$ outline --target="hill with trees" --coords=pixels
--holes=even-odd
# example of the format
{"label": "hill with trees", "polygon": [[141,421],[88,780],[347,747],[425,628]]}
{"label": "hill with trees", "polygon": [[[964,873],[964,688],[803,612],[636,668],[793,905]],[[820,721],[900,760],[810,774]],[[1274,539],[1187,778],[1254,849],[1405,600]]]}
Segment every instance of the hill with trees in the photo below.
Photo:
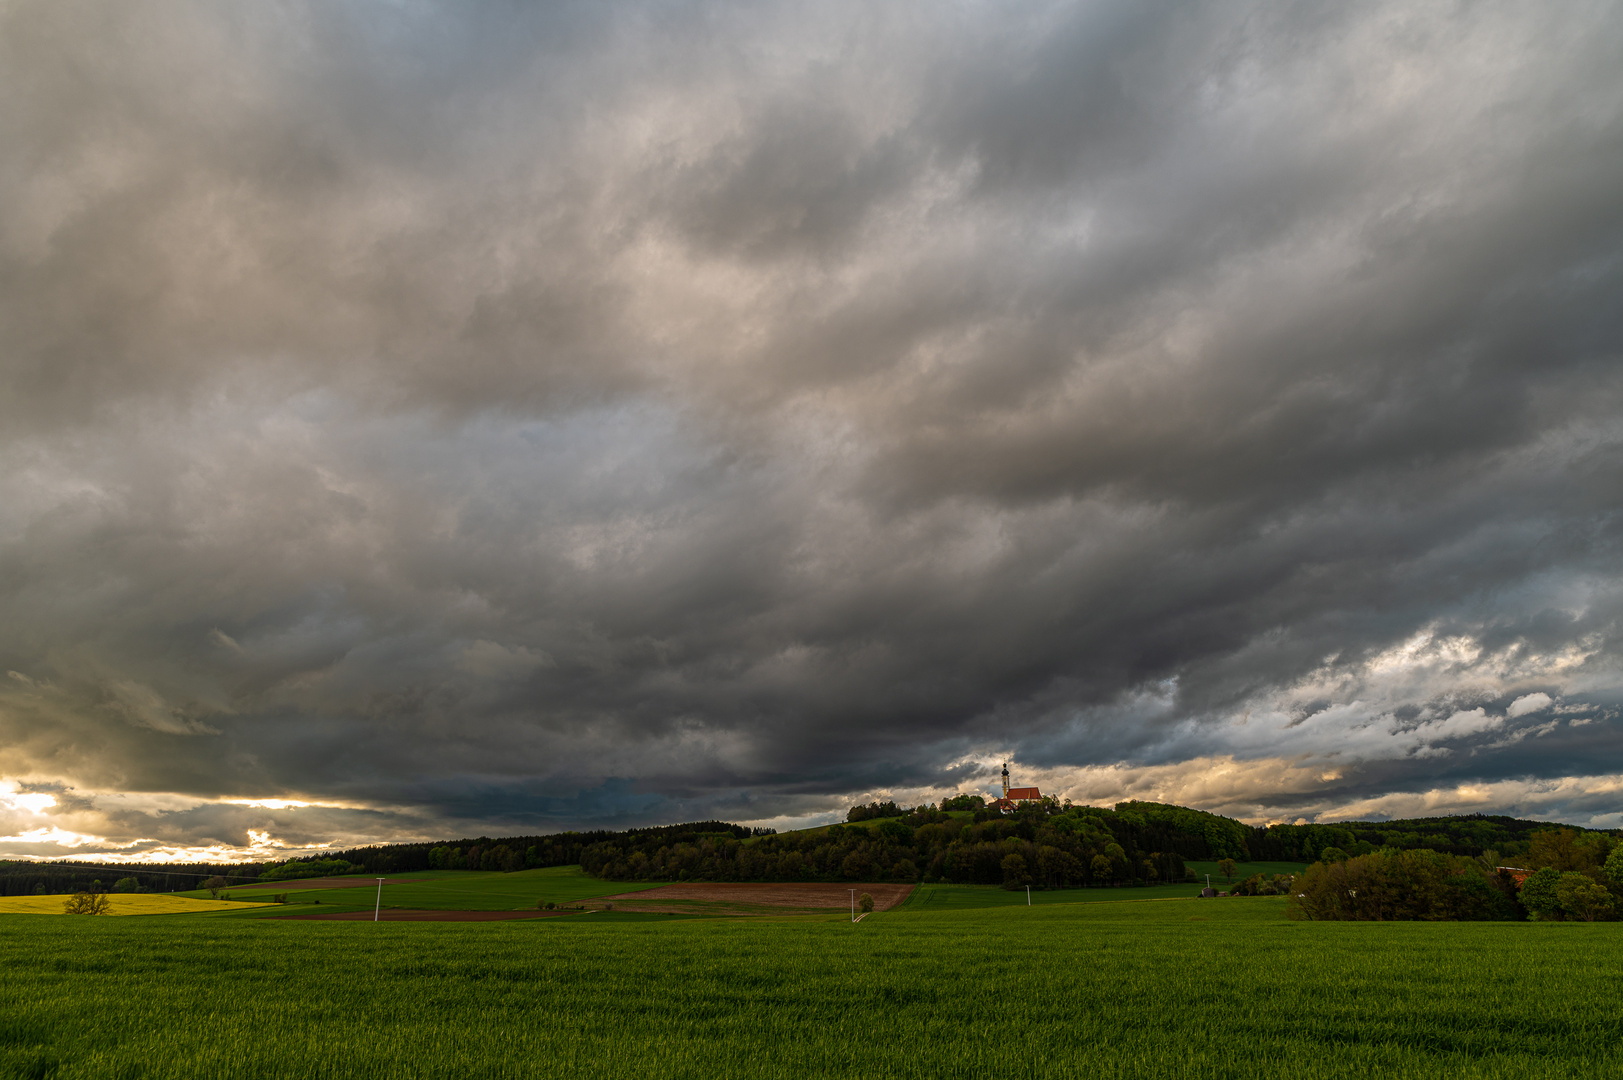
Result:
{"label": "hill with trees", "polygon": [[374,846],[269,863],[98,867],[68,860],[0,862],[0,895],[73,892],[116,877],[148,892],[195,888],[207,878],[222,876],[233,886],[256,880],[289,880],[341,872],[383,874],[440,869],[503,871],[580,864],[589,873],[612,880],[798,881],[856,879],[991,884],[1040,888],[1169,883],[1188,879],[1184,860],[1307,863],[1423,850],[1468,860],[1491,856],[1500,864],[1573,873],[1604,858],[1616,835],[1500,816],[1473,815],[1380,822],[1254,826],[1200,810],[1149,802],[1123,802],[1110,809],[1043,800],[1003,813],[970,794],[932,805],[904,808],[891,801],[850,808],[846,823],[784,833],[715,821],[622,830],[601,830]]}

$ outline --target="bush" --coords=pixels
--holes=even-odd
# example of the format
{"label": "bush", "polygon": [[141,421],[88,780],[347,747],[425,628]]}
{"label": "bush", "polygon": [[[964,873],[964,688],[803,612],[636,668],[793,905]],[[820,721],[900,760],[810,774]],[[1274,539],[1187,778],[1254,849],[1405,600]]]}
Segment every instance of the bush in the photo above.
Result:
{"label": "bush", "polygon": [[84,891],[71,896],[64,904],[64,913],[72,915],[105,915],[110,913],[111,904],[107,897],[103,894]]}
{"label": "bush", "polygon": [[874,901],[872,896],[865,892],[858,897],[858,908],[861,913],[872,913],[874,906]]}
{"label": "bush", "polygon": [[1275,875],[1270,878],[1258,872],[1231,888],[1230,895],[1241,896],[1266,896],[1290,894],[1294,879],[1292,875]]}
{"label": "bush", "polygon": [[113,886],[113,891],[120,893],[134,893],[140,891],[140,883],[138,878],[132,876],[118,879]]}

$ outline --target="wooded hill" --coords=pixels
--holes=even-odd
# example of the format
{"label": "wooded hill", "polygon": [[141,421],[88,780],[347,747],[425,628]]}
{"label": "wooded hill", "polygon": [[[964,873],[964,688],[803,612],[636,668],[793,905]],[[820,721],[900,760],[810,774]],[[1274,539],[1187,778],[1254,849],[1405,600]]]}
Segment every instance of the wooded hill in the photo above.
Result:
{"label": "wooded hill", "polygon": [[920,880],[1055,887],[1180,881],[1186,878],[1183,860],[1212,860],[1312,862],[1328,847],[1350,854],[1427,849],[1472,858],[1490,850],[1510,866],[1526,855],[1535,834],[1558,826],[1500,816],[1473,815],[1393,821],[1254,827],[1226,817],[1166,804],[1127,801],[1109,809],[1049,802],[1030,804],[1006,815],[984,807],[976,796],[963,796],[939,806],[902,808],[886,802],[851,808],[849,823],[778,834],[717,821],[615,831],[605,830],[368,847],[277,863],[95,867],[73,862],[0,861],[0,895],[69,891],[133,875],[149,892],[191,889],[210,876],[225,875],[231,884],[356,872],[385,874],[438,868],[499,871],[579,864],[592,874],[616,880]]}

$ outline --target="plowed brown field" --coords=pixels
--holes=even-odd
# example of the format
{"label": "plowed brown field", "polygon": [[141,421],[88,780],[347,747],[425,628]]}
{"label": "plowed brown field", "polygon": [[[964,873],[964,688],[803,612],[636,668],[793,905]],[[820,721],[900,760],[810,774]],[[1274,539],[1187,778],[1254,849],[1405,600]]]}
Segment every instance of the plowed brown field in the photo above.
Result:
{"label": "plowed brown field", "polygon": [[846,909],[851,905],[851,890],[872,895],[876,910],[883,911],[901,904],[915,887],[911,884],[883,883],[839,884],[835,883],[703,883],[671,885],[628,893],[597,898],[593,902],[610,901],[629,910],[652,911],[663,902],[695,901],[739,905],[759,905],[775,907]]}
{"label": "plowed brown field", "polygon": [[[384,909],[379,915],[379,921],[488,921],[518,919],[544,918],[571,914],[567,911],[521,910],[517,911],[438,910]],[[374,912],[357,911],[353,912],[293,915],[273,917],[279,919],[333,921],[374,921]]]}

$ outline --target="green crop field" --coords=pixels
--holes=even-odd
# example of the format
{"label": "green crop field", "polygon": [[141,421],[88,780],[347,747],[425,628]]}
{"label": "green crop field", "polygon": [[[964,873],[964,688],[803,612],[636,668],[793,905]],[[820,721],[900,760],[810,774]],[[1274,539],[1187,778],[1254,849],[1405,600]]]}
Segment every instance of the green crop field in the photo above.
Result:
{"label": "green crop field", "polygon": [[[386,907],[425,910],[496,910],[535,909],[541,900],[568,906],[587,899],[656,887],[661,883],[611,882],[585,875],[577,865],[504,873],[470,871],[430,871],[393,875],[388,880],[406,882],[382,886],[382,904]],[[246,909],[239,917],[271,917],[320,911],[325,913],[373,909],[377,898],[376,878],[354,876],[355,887],[324,889],[298,889],[286,882],[267,884],[262,887],[228,889],[229,896],[242,901],[262,900],[279,893],[287,895],[287,907]],[[207,898],[208,892],[199,890],[179,895]]]}
{"label": "green crop field", "polygon": [[308,1078],[531,1077],[679,1078],[756,1077],[1144,1078],[1593,1077],[1623,1075],[1623,1021],[1616,990],[1623,973],[1623,924],[1291,923],[1277,898],[890,911],[851,925],[843,914],[830,918],[642,921],[595,913],[507,923],[280,922],[212,916],[123,918],[0,916],[0,1077]]}
{"label": "green crop field", "polygon": [[[945,884],[918,885],[900,908],[911,911],[940,911],[999,907],[1028,906],[1027,890],[1006,890],[1001,887]],[[1029,906],[1176,899],[1188,899],[1197,895],[1201,885],[1182,883],[1175,885],[1121,888],[1093,888],[1054,890],[1032,890],[1029,894]]]}

